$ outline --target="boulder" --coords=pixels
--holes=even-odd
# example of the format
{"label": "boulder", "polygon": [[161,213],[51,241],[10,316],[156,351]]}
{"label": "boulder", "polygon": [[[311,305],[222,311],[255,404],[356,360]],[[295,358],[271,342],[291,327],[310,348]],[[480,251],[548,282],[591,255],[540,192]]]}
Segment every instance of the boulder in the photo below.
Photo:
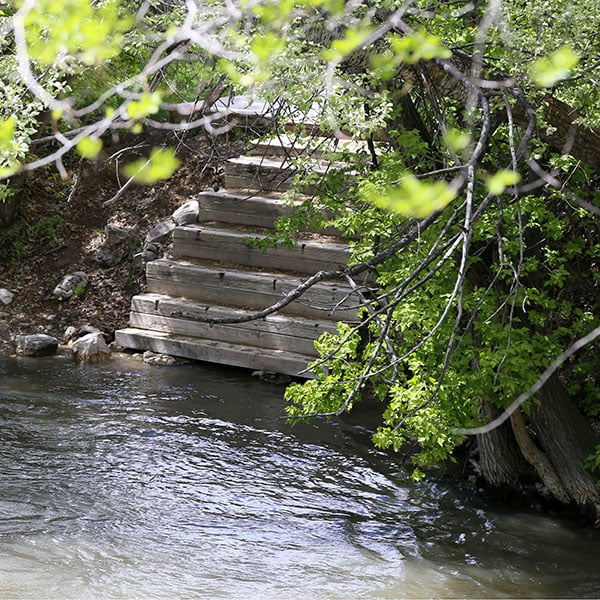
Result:
{"label": "boulder", "polygon": [[87,334],[75,341],[72,347],[72,351],[76,358],[82,361],[93,363],[106,360],[111,357],[111,352],[102,334],[97,332]]}
{"label": "boulder", "polygon": [[32,335],[20,335],[16,337],[17,344],[16,351],[17,355],[24,356],[33,356],[35,357],[51,355],[56,353],[60,341],[55,337],[44,334],[34,334]]}
{"label": "boulder", "polygon": [[14,293],[13,293],[7,289],[3,288],[0,288],[0,302],[5,305],[9,304],[13,301],[14,297]]}
{"label": "boulder", "polygon": [[160,223],[151,230],[146,236],[145,241],[145,245],[157,242],[160,243],[165,241],[168,239],[176,225],[174,221],[170,220],[167,220]]}
{"label": "boulder", "polygon": [[198,200],[190,200],[179,207],[172,215],[173,221],[178,225],[193,224],[198,222],[200,206]]}
{"label": "boulder", "polygon": [[53,296],[62,301],[70,298],[74,295],[81,295],[89,283],[89,277],[82,271],[78,271],[64,276],[60,283],[56,286],[52,292]]}

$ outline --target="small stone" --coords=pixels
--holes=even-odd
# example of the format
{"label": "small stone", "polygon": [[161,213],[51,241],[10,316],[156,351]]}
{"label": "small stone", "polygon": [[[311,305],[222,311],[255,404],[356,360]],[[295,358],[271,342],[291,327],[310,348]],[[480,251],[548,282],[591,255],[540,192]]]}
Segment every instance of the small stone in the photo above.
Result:
{"label": "small stone", "polygon": [[172,218],[177,225],[192,224],[198,222],[199,214],[199,202],[196,200],[190,200],[181,206],[173,213]]}
{"label": "small stone", "polygon": [[171,355],[155,353],[150,351],[146,351],[143,355],[143,362],[151,365],[170,366],[186,364],[190,362],[185,359],[172,356]]}
{"label": "small stone", "polygon": [[117,265],[124,259],[124,253],[122,247],[118,246],[112,246],[107,243],[102,243],[96,250],[94,258],[95,262],[102,268],[109,268]]}
{"label": "small stone", "polygon": [[114,245],[124,241],[133,236],[131,231],[127,229],[117,226],[113,224],[108,224],[105,228],[105,234],[106,242],[110,245]]}
{"label": "small stone", "polygon": [[34,357],[45,356],[55,354],[59,344],[59,340],[57,338],[44,334],[36,334],[32,335],[19,335],[16,339],[17,343],[16,354],[23,356],[30,356]]}
{"label": "small stone", "polygon": [[14,293],[5,288],[0,288],[0,302],[5,305],[9,304],[13,301],[14,297]]}
{"label": "small stone", "polygon": [[147,235],[145,239],[145,244],[149,244],[155,242],[161,242],[166,240],[171,234],[176,225],[174,221],[168,220],[160,223],[150,231]]}
{"label": "small stone", "polygon": [[149,251],[143,251],[134,255],[133,260],[133,268],[137,271],[142,272],[148,262],[151,262],[157,259],[157,255],[153,252]]}
{"label": "small stone", "polygon": [[68,326],[65,330],[64,335],[63,333],[63,338],[68,342],[72,340],[77,337],[78,329],[73,326]]}
{"label": "small stone", "polygon": [[60,283],[55,287],[52,293],[53,296],[62,301],[70,298],[74,295],[78,296],[85,290],[89,282],[88,276],[83,271],[78,271],[64,276]]}

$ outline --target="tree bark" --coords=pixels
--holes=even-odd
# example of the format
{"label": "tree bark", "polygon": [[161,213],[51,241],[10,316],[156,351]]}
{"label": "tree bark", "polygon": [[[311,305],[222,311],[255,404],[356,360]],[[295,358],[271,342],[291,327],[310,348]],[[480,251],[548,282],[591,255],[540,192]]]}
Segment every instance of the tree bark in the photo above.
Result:
{"label": "tree bark", "polygon": [[556,375],[540,390],[541,406],[532,405],[530,423],[536,434],[538,443],[552,464],[568,494],[584,513],[596,519],[600,519],[600,491],[596,485],[593,477],[585,468],[585,459],[594,452],[596,441],[593,431],[589,423],[583,416]]}
{"label": "tree bark", "polygon": [[[524,460],[516,442],[511,427],[507,422],[499,427],[485,434],[476,436],[480,455],[480,460],[479,464],[482,476],[489,485],[495,488],[511,491],[517,491],[521,488],[521,484],[532,479],[533,472],[529,464]],[[487,421],[499,416],[501,411],[486,401],[483,400],[480,411]]]}

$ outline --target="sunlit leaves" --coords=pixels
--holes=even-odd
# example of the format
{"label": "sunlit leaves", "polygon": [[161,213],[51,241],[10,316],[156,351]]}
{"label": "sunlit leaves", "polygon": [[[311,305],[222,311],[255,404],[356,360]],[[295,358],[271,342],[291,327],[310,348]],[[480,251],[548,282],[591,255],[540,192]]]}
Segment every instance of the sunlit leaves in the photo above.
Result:
{"label": "sunlit leaves", "polygon": [[461,152],[467,148],[472,141],[472,137],[468,132],[453,128],[449,128],[444,137],[446,143],[449,148],[455,152]]}
{"label": "sunlit leaves", "polygon": [[402,64],[415,64],[422,60],[431,60],[437,58],[447,59],[451,57],[452,53],[442,42],[438,36],[422,31],[418,31],[410,35],[391,34],[388,38],[389,42],[389,49],[379,54],[375,53],[370,56],[371,67],[377,77],[386,81],[391,79]]}
{"label": "sunlit leaves", "polygon": [[572,71],[579,64],[579,56],[571,47],[564,46],[546,57],[535,61],[531,66],[530,73],[535,84],[540,87],[551,87],[560,81],[569,77]]}
{"label": "sunlit leaves", "polygon": [[404,176],[397,184],[381,189],[367,183],[362,186],[361,193],[364,199],[388,211],[412,218],[423,218],[434,212],[444,209],[456,196],[456,192],[443,181],[422,180],[409,173]]}
{"label": "sunlit leaves", "polygon": [[391,48],[397,58],[402,62],[409,64],[414,64],[421,60],[430,60],[436,58],[441,58],[446,59],[451,57],[451,51],[443,45],[439,37],[422,31],[418,31],[411,35],[407,35],[403,36],[395,35],[390,36],[390,42]]}
{"label": "sunlit leaves", "polygon": [[14,142],[15,127],[16,123],[16,119],[13,115],[7,119],[0,122],[0,152],[9,150],[12,146]]}
{"label": "sunlit leaves", "polygon": [[148,159],[142,158],[125,166],[122,171],[128,178],[132,178],[136,183],[143,184],[152,184],[170,177],[176,170],[180,163],[179,159],[175,156],[175,151],[171,148],[160,148],[158,147],[153,149]]}
{"label": "sunlit leaves", "polygon": [[371,28],[362,28],[358,29],[350,28],[347,29],[343,38],[334,40],[329,48],[323,51],[323,55],[326,60],[332,62],[339,62],[356,50],[360,48],[371,33]]}
{"label": "sunlit leaves", "polygon": [[118,54],[123,39],[123,35],[134,23],[134,15],[124,15],[119,13],[117,1],[111,1],[104,3],[97,7],[88,0],[38,0],[33,10],[28,12],[24,20],[30,57],[46,65],[77,59],[88,65],[99,64]]}
{"label": "sunlit leaves", "polygon": [[95,137],[88,136],[81,139],[76,145],[77,150],[81,155],[83,157],[87,159],[95,159],[100,152],[103,145],[101,140]]}
{"label": "sunlit leaves", "polygon": [[151,93],[146,93],[142,94],[139,100],[130,101],[127,105],[126,110],[128,118],[134,120],[139,120],[152,114],[156,114],[160,110],[161,95],[158,91]]}
{"label": "sunlit leaves", "polygon": [[515,185],[520,181],[521,177],[519,173],[511,170],[500,170],[486,179],[486,185],[489,192],[494,195],[499,195],[503,193],[507,187]]}

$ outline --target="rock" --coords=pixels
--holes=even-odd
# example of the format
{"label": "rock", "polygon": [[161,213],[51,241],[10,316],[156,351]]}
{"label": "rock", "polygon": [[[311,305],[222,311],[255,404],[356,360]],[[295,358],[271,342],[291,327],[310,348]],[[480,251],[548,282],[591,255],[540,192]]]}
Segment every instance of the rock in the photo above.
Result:
{"label": "rock", "polygon": [[73,326],[68,326],[65,330],[64,334],[63,335],[64,340],[68,342],[76,338],[78,333],[78,329]]}
{"label": "rock", "polygon": [[161,242],[166,241],[171,234],[176,225],[174,221],[168,220],[160,223],[150,231],[147,235],[145,239],[145,245],[150,244],[156,242]]}
{"label": "rock", "polygon": [[186,364],[190,362],[185,359],[172,356],[171,355],[154,353],[150,351],[146,351],[143,355],[143,362],[148,364],[155,365],[171,366],[176,365]]}
{"label": "rock", "polygon": [[103,268],[110,268],[117,265],[125,259],[130,259],[137,250],[141,247],[141,239],[131,230],[122,228],[112,224],[108,224],[105,229],[105,237],[106,241],[97,248],[95,255],[95,261]]}
{"label": "rock", "polygon": [[52,295],[61,301],[71,298],[74,295],[78,296],[85,290],[89,282],[88,276],[83,271],[78,271],[64,276],[60,283],[53,290]]}
{"label": "rock", "polygon": [[157,254],[151,251],[145,250],[134,255],[133,260],[133,268],[140,272],[144,270],[146,264],[157,259]]}
{"label": "rock", "polygon": [[51,355],[56,353],[60,341],[55,337],[44,334],[35,334],[33,335],[19,335],[16,339],[17,343],[16,354],[23,356],[33,356],[35,357]]}
{"label": "rock", "polygon": [[176,210],[172,215],[173,221],[178,225],[198,223],[199,214],[199,202],[196,200],[192,200],[185,203]]}
{"label": "rock", "polygon": [[131,230],[120,227],[113,224],[107,224],[105,228],[105,235],[106,243],[110,245],[115,245],[125,241],[135,236]]}
{"label": "rock", "polygon": [[102,243],[96,250],[94,258],[95,262],[102,268],[109,268],[117,265],[123,260],[125,255],[122,247],[116,246],[112,246],[107,243]]}
{"label": "rock", "polygon": [[258,371],[253,371],[251,375],[257,377],[261,380],[267,382],[277,384],[287,384],[291,382],[291,377],[287,375],[268,371],[260,370],[256,370]]}
{"label": "rock", "polygon": [[0,288],[0,302],[5,305],[9,304],[13,301],[14,297],[14,293],[13,293],[7,289],[3,288]]}
{"label": "rock", "polygon": [[97,332],[87,334],[75,341],[72,347],[73,354],[81,361],[93,363],[106,360],[111,357],[111,352],[102,334]]}

